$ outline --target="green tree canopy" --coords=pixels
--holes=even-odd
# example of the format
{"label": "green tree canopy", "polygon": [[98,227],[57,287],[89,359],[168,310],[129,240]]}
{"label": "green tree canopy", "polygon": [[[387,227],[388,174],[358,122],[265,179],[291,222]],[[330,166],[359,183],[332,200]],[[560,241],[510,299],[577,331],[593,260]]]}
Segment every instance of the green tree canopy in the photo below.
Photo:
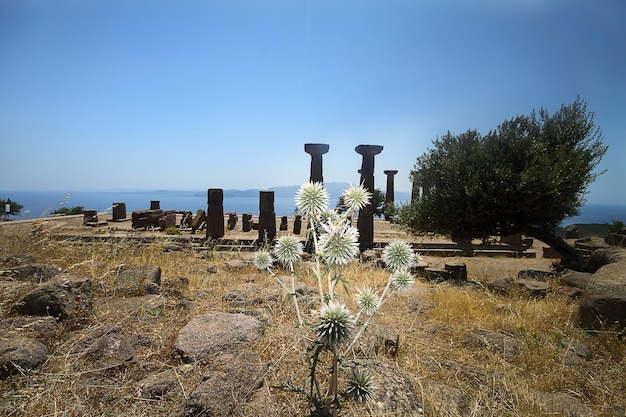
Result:
{"label": "green tree canopy", "polygon": [[[0,199],[0,216],[15,215],[16,215],[20,214],[21,210],[24,206],[12,200],[9,198],[5,200],[4,199]],[[7,211],[6,212],[6,208],[8,204],[10,209],[11,210]]]}
{"label": "green tree canopy", "polygon": [[544,109],[507,120],[484,136],[473,130],[457,135],[449,133],[434,141],[434,147],[418,158],[411,176],[413,181],[421,185],[423,193],[422,197],[403,209],[400,220],[414,229],[442,233],[457,238],[481,238],[511,232],[524,232],[566,252],[565,242],[557,242],[553,232],[565,217],[578,215],[588,187],[599,174],[593,172],[608,148],[603,145],[601,129],[595,126],[593,113],[587,111],[585,102],[579,97],[573,104],[562,106],[559,111],[551,115]]}
{"label": "green tree canopy", "polygon": [[[382,217],[384,213],[385,207],[385,193],[379,189],[375,189],[372,196],[370,202],[374,207],[374,215],[378,217]],[[336,205],[336,209],[340,210],[344,209],[344,196],[340,196]]]}

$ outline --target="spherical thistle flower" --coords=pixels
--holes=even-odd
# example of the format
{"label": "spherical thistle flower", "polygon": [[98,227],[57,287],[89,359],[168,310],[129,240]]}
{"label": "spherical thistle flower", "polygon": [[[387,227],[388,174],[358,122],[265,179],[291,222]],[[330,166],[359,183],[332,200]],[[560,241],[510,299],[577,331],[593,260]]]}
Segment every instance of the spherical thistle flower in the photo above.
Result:
{"label": "spherical thistle flower", "polygon": [[322,233],[321,225],[326,224],[336,224],[341,222],[342,220],[341,216],[335,210],[327,208],[318,215],[318,232]]}
{"label": "spherical thistle flower", "polygon": [[274,260],[270,253],[266,251],[259,251],[254,254],[253,260],[253,264],[257,269],[262,270],[268,270],[272,267]]}
{"label": "spherical thistle flower", "polygon": [[409,288],[413,285],[414,281],[414,277],[407,271],[395,271],[392,275],[391,279],[393,288],[400,291],[405,290]]}
{"label": "spherical thistle flower", "polygon": [[350,185],[350,187],[343,192],[343,200],[347,210],[350,213],[355,213],[364,207],[369,204],[372,197],[372,193],[371,193],[361,185],[358,186]]}
{"label": "spherical thistle flower", "polygon": [[329,201],[329,195],[320,182],[316,182],[312,183],[308,183],[302,184],[295,197],[296,206],[299,207],[303,215],[311,217],[316,217],[324,211],[328,207]]}
{"label": "spherical thistle flower", "polygon": [[356,297],[356,301],[357,305],[361,311],[365,314],[370,316],[374,314],[378,310],[380,303],[380,298],[377,292],[376,292],[369,286],[358,290]]}
{"label": "spherical thistle flower", "polygon": [[339,223],[321,223],[322,232],[318,240],[319,251],[327,264],[332,265],[346,265],[352,261],[359,252],[359,247],[358,240],[359,234],[357,229],[346,223],[340,221]]}
{"label": "spherical thistle flower", "polygon": [[415,256],[411,247],[408,243],[398,240],[394,240],[384,247],[382,258],[387,268],[394,270],[408,270],[415,265]]}
{"label": "spherical thistle flower", "polygon": [[320,310],[318,323],[313,327],[320,343],[327,348],[335,348],[347,343],[351,336],[354,326],[355,319],[346,308],[345,306],[332,301],[327,304]]}
{"label": "spherical thistle flower", "polygon": [[274,249],[274,254],[281,264],[292,266],[294,262],[299,260],[303,252],[303,248],[302,244],[298,238],[292,235],[282,235],[277,240]]}
{"label": "spherical thistle flower", "polygon": [[355,370],[347,380],[347,388],[345,393],[348,398],[358,402],[364,402],[372,398],[375,388],[372,382],[371,376],[367,373]]}
{"label": "spherical thistle flower", "polygon": [[416,253],[415,256],[415,264],[418,265],[422,264],[424,260],[423,255],[419,253]]}

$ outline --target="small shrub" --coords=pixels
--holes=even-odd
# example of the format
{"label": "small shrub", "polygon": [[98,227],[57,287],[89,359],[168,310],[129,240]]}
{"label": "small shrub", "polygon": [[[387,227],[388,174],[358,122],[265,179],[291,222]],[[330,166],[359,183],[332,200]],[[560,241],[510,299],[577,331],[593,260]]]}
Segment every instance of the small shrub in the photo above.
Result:
{"label": "small shrub", "polygon": [[174,226],[171,226],[165,229],[165,234],[170,235],[180,235],[181,233],[180,229]]}

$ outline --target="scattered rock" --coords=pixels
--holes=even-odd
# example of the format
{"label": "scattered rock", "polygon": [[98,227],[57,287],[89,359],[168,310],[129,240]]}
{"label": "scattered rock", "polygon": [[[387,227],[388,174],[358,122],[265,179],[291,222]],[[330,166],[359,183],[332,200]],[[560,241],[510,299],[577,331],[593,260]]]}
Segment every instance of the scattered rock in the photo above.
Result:
{"label": "scattered rock", "polygon": [[220,312],[212,312],[207,314],[196,317],[181,329],[175,343],[175,349],[185,362],[201,361],[210,355],[222,352],[232,352],[240,349],[245,343],[259,338],[263,330],[263,325],[258,319],[244,314],[232,314]]}
{"label": "scattered rock", "polygon": [[523,280],[529,279],[536,280],[546,280],[551,279],[556,277],[556,273],[548,271],[532,270],[523,270],[518,273],[518,279]]}
{"label": "scattered rock", "polygon": [[586,329],[599,330],[606,327],[616,326],[620,330],[626,327],[626,262],[617,262],[608,264],[600,268],[593,276],[591,280],[585,289],[579,303],[578,317],[580,326]]}
{"label": "scattered rock", "polygon": [[116,326],[98,329],[76,347],[84,353],[83,357],[89,368],[94,369],[107,369],[119,367],[135,360],[135,352],[132,346],[131,340],[127,337],[122,328]]}
{"label": "scattered rock", "polygon": [[215,265],[208,265],[207,268],[207,272],[213,274],[218,272],[218,267]]}
{"label": "scattered rock", "polygon": [[523,345],[521,342],[512,336],[504,333],[485,330],[477,330],[466,335],[464,342],[466,345],[478,348],[486,348],[500,355],[506,360],[508,360],[516,356],[522,351]]}
{"label": "scattered rock", "polygon": [[545,297],[551,290],[549,285],[545,281],[530,280],[526,280],[518,281],[517,284],[520,288],[526,292],[532,297]]}
{"label": "scattered rock", "polygon": [[14,373],[24,370],[28,370],[36,368],[45,362],[47,355],[47,349],[45,345],[33,339],[24,337],[17,337],[8,339],[0,338],[0,378],[4,378]]}
{"label": "scattered rock", "polygon": [[165,242],[163,245],[163,250],[166,252],[176,252],[184,250],[183,246],[177,243],[171,242]]}
{"label": "scattered rock", "polygon": [[424,417],[423,407],[409,378],[405,376],[395,364],[382,363],[368,365],[368,371],[372,376],[372,382],[376,389],[373,396],[373,406],[382,415],[392,415],[418,417]]}
{"label": "scattered rock", "polygon": [[19,314],[40,316],[45,315],[49,315],[60,320],[69,320],[74,321],[79,320],[85,317],[91,312],[93,301],[91,289],[91,282],[88,278],[69,274],[60,274],[49,281],[41,284],[21,298],[15,305],[14,308]]}
{"label": "scattered rock", "polygon": [[592,410],[575,397],[559,392],[542,392],[535,394],[535,400],[540,409],[541,415],[562,415],[570,417],[593,417],[594,415]]}
{"label": "scattered rock", "polygon": [[489,290],[496,294],[502,295],[506,295],[512,290],[514,282],[512,278],[507,276],[502,277],[497,277],[491,280],[484,283],[485,287]]}
{"label": "scattered rock", "polygon": [[241,415],[236,410],[242,410],[248,397],[257,389],[262,386],[263,380],[267,367],[255,353],[245,351],[238,354],[230,353],[223,353],[212,360],[208,371],[204,377],[202,382],[191,394],[185,403],[183,411],[178,415],[181,417],[203,417]]}
{"label": "scattered rock", "polygon": [[[161,283],[161,267],[152,265],[138,266],[121,265],[116,272],[117,275],[114,282],[114,290],[116,295],[123,296],[141,296],[150,293],[155,293],[149,291],[153,291],[153,284],[160,287]],[[146,285],[150,288],[146,292]]]}
{"label": "scattered rock", "polygon": [[175,388],[179,386],[179,378],[177,372],[171,369],[150,376],[140,381],[137,385],[140,398],[149,399],[157,399],[162,397]]}
{"label": "scattered rock", "polygon": [[591,273],[582,272],[574,271],[570,271],[560,277],[560,283],[564,285],[581,289],[585,289],[591,279],[592,275]]}
{"label": "scattered rock", "polygon": [[10,278],[11,279],[21,281],[29,281],[38,283],[47,281],[63,271],[61,266],[50,264],[38,264],[34,263],[32,264],[22,264],[6,269],[0,271],[0,277]]}
{"label": "scattered rock", "polygon": [[50,316],[44,316],[40,317],[17,317],[0,320],[0,337],[6,338],[18,336],[24,336],[36,339],[43,342],[47,340],[58,336],[61,331],[61,327],[56,320],[56,319]]}
{"label": "scattered rock", "polygon": [[588,262],[593,271],[597,271],[599,269],[603,266],[614,263],[626,261],[626,254],[624,250],[620,250],[612,248],[601,248],[593,251]]}
{"label": "scattered rock", "polygon": [[246,265],[243,260],[239,259],[230,259],[232,260],[228,260],[224,263],[224,267],[228,270],[235,270],[245,268]]}

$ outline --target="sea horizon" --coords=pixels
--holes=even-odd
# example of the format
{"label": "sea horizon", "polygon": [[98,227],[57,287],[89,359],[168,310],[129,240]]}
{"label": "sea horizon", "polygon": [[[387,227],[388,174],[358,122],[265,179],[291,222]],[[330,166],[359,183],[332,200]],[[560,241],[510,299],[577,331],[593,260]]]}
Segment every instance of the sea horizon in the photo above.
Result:
{"label": "sea horizon", "polygon": [[[191,190],[120,190],[67,192],[61,191],[0,191],[0,199],[10,199],[24,206],[19,216],[12,216],[14,220],[44,218],[63,207],[69,208],[80,206],[87,210],[96,210],[100,213],[111,213],[113,203],[125,203],[128,217],[134,210],[150,209],[151,201],[158,201],[162,210],[190,211],[194,213],[201,209],[207,210],[207,191]],[[560,225],[564,227],[573,224],[611,224],[617,220],[626,221],[626,205],[614,204],[590,203],[582,207],[580,215],[565,219]],[[224,211],[229,212],[259,214],[259,189],[239,190],[224,190]],[[287,186],[267,188],[275,193],[275,212],[277,216],[293,215],[295,208],[294,196],[299,186]],[[340,183],[329,184],[330,206],[335,206],[346,184]],[[410,193],[396,190],[395,195],[396,206],[408,203],[410,199]]]}

